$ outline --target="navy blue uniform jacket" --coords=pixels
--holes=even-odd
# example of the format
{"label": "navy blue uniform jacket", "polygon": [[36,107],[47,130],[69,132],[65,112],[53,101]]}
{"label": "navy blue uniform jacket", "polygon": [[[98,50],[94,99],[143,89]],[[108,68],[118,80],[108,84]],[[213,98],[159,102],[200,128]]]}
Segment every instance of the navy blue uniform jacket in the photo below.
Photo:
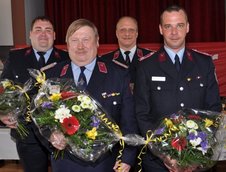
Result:
{"label": "navy blue uniform jacket", "polygon": [[125,68],[128,68],[130,72],[131,78],[131,83],[134,83],[135,81],[137,65],[138,65],[139,61],[143,60],[142,59],[150,57],[152,53],[152,51],[143,48],[137,47],[137,48],[133,57],[132,61],[129,66],[127,66],[122,54],[120,50],[121,49],[118,49],[109,53],[105,54],[101,56],[102,59],[108,61],[112,61],[117,64]]}
{"label": "navy blue uniform jacket", "polygon": [[[86,90],[89,94],[101,104],[103,108],[113,119],[119,126],[124,136],[125,134],[132,133],[137,133],[137,123],[135,117],[134,100],[129,86],[129,82],[130,78],[127,71],[113,63],[109,63],[103,62],[98,56],[97,58],[96,64],[92,74]],[[46,71],[47,78],[59,77],[62,78],[69,78],[73,79],[73,75],[71,67],[71,61],[68,61],[60,63],[53,68]],[[136,148],[127,146],[124,150],[123,153],[122,161],[131,165],[133,165],[135,161],[136,155]],[[119,95],[106,97],[103,95],[110,95],[113,93],[120,93]],[[71,156],[70,157],[69,153],[67,158],[71,157],[70,158],[79,163],[79,160]],[[95,163],[101,162],[104,158],[103,157]],[[109,151],[106,155],[111,153]]]}
{"label": "navy blue uniform jacket", "polygon": [[185,49],[181,66],[179,73],[177,72],[175,67],[170,58],[163,47],[149,58],[141,62],[138,68],[137,74],[137,78],[135,86],[136,111],[136,115],[139,127],[144,137],[148,129],[154,130],[158,126],[161,119],[183,108],[193,108],[205,110],[221,111],[221,104],[218,85],[215,74],[215,68],[211,57],[189,49]]}
{"label": "navy blue uniform jacket", "polygon": [[[32,47],[27,47],[29,48],[26,48],[15,50],[10,51],[5,63],[4,62],[4,67],[3,71],[1,75],[1,78],[6,78],[13,81],[17,84],[23,84],[31,78],[31,77],[27,69],[31,68],[35,69],[39,69],[38,61],[37,60],[33,50]],[[69,59],[68,53],[64,51],[57,49],[54,47],[52,52],[46,64],[46,65],[50,64],[54,62],[60,62]],[[32,128],[35,127],[33,122],[32,122],[28,124],[27,123],[27,127],[29,134],[29,136],[25,138],[27,139],[23,139],[20,141],[31,143],[36,142],[34,138],[34,131],[32,131]],[[18,139],[20,139],[20,136],[17,136],[15,130],[12,130],[11,134]],[[34,93],[35,94],[37,90],[31,90],[30,94],[31,99]],[[33,129],[36,130],[37,132],[37,129]]]}

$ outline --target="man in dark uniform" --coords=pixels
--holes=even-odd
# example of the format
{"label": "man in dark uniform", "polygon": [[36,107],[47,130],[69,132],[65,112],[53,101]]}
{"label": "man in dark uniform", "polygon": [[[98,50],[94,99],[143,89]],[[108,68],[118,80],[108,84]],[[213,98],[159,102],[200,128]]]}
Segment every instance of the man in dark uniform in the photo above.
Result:
{"label": "man in dark uniform", "polygon": [[[81,90],[85,89],[91,96],[99,102],[106,111],[114,120],[119,126],[123,134],[124,135],[130,133],[137,133],[137,128],[135,116],[134,101],[129,85],[129,76],[128,71],[117,65],[111,62],[108,63],[97,57],[97,49],[99,45],[99,38],[97,29],[95,25],[86,19],[80,19],[73,22],[69,27],[67,32],[66,39],[69,54],[71,61],[64,62],[57,65],[53,68],[46,71],[47,78],[55,77],[75,79],[74,80],[76,84]],[[52,168],[53,172],[69,172],[73,171],[98,172],[107,172],[120,171],[118,162],[115,161],[118,153],[118,145],[116,145],[111,152],[109,151],[93,164],[87,162],[83,162],[66,151],[64,151],[64,158],[54,159],[52,161]],[[126,146],[123,152],[121,166],[121,170],[125,172],[129,172],[130,168],[134,163],[136,158],[136,148],[134,147]],[[53,146],[61,150],[65,147],[65,143],[64,139],[60,139],[62,137],[58,137],[59,139],[55,140],[50,139]],[[83,79],[83,83],[80,82],[79,76],[82,72],[86,76]],[[81,87],[85,83],[86,87]]]}
{"label": "man in dark uniform", "polygon": [[[31,43],[31,47],[26,48],[17,50],[10,51],[9,56],[6,60],[2,74],[0,78],[6,78],[18,83],[24,84],[31,77],[27,69],[31,68],[44,70],[55,65],[57,63],[69,59],[68,53],[58,49],[53,46],[55,38],[55,33],[52,22],[48,18],[43,16],[44,17],[38,17],[34,19],[31,25],[30,36]],[[20,136],[19,137],[14,129],[11,131],[11,135],[16,139],[17,150],[25,172],[48,172],[48,152],[45,148],[40,142],[38,138],[39,136],[34,133],[38,131],[34,124],[29,118],[29,116],[26,116],[26,120],[24,120],[24,124],[30,135],[22,139]],[[7,119],[1,119],[8,127],[15,128],[15,122],[11,122]],[[30,96],[32,96],[36,91],[32,89]]]}
{"label": "man in dark uniform", "polygon": [[[183,108],[195,108],[204,110],[221,111],[221,104],[218,85],[215,74],[215,68],[211,57],[205,54],[194,51],[185,47],[185,39],[186,35],[189,31],[189,25],[186,13],[184,9],[177,6],[171,6],[164,11],[161,15],[159,29],[164,38],[164,46],[149,58],[141,62],[137,72],[137,78],[135,86],[136,112],[139,127],[143,137],[145,137],[147,131],[155,129],[159,124],[160,120],[167,116],[172,114]],[[143,157],[143,168],[144,172],[163,172],[168,170],[164,165],[162,161],[149,152]],[[169,170],[173,171],[176,169],[171,169]]]}
{"label": "man in dark uniform", "polygon": [[150,57],[152,53],[150,50],[138,47],[137,45],[138,29],[138,25],[136,19],[132,17],[126,16],[124,16],[119,19],[116,26],[116,36],[118,40],[119,49],[118,47],[118,49],[114,51],[101,56],[104,60],[111,61],[123,67],[124,68],[128,68],[130,72],[131,76],[131,83],[134,83],[135,79],[136,68],[138,64],[138,62],[144,58],[146,58]]}

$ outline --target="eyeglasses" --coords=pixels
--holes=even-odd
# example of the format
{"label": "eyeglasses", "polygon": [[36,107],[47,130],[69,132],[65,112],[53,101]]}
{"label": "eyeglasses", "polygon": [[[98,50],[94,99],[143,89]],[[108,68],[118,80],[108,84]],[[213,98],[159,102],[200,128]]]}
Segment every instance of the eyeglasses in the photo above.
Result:
{"label": "eyeglasses", "polygon": [[129,34],[133,34],[137,32],[137,30],[136,29],[128,28],[130,29],[123,28],[118,30],[120,31],[119,32],[123,34],[128,32]]}
{"label": "eyeglasses", "polygon": [[173,31],[171,30],[175,29],[179,31],[183,30],[186,26],[186,24],[184,23],[180,23],[175,26],[171,25],[172,24],[167,24],[163,25],[163,29],[167,31]]}

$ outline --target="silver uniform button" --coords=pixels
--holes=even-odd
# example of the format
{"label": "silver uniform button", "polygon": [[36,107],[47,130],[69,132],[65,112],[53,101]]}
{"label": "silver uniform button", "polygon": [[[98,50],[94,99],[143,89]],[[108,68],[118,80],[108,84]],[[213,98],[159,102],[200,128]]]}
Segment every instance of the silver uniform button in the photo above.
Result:
{"label": "silver uniform button", "polygon": [[184,90],[184,87],[180,87],[179,90],[182,91]]}
{"label": "silver uniform button", "polygon": [[113,101],[113,105],[117,105],[117,102],[115,101]]}
{"label": "silver uniform button", "polygon": [[180,103],[180,106],[183,107],[184,107],[184,103]]}
{"label": "silver uniform button", "polygon": [[161,87],[159,86],[158,85],[157,90],[161,90]]}
{"label": "silver uniform button", "polygon": [[200,87],[203,87],[204,86],[203,83],[200,83]]}
{"label": "silver uniform button", "polygon": [[15,78],[18,78],[20,76],[16,75]]}

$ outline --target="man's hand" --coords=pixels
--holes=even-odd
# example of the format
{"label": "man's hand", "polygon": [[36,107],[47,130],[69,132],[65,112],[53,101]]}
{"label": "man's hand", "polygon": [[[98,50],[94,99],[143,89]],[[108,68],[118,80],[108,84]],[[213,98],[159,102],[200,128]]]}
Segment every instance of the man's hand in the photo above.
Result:
{"label": "man's hand", "polygon": [[12,128],[17,128],[17,122],[12,116],[8,115],[1,117],[1,119],[0,119],[7,127]]}
{"label": "man's hand", "polygon": [[54,131],[51,135],[49,140],[53,146],[59,150],[61,150],[65,149],[65,148],[67,144],[66,138],[64,136],[62,132],[58,131]]}
{"label": "man's hand", "polygon": [[186,168],[179,167],[176,160],[174,159],[172,159],[168,156],[167,155],[164,159],[164,163],[167,168],[168,168],[170,172],[192,172],[197,169],[197,166],[190,166]]}
{"label": "man's hand", "polygon": [[115,166],[113,168],[115,172],[129,172],[129,171],[131,167],[131,166],[127,164],[122,162],[120,164],[118,160],[115,164]]}

